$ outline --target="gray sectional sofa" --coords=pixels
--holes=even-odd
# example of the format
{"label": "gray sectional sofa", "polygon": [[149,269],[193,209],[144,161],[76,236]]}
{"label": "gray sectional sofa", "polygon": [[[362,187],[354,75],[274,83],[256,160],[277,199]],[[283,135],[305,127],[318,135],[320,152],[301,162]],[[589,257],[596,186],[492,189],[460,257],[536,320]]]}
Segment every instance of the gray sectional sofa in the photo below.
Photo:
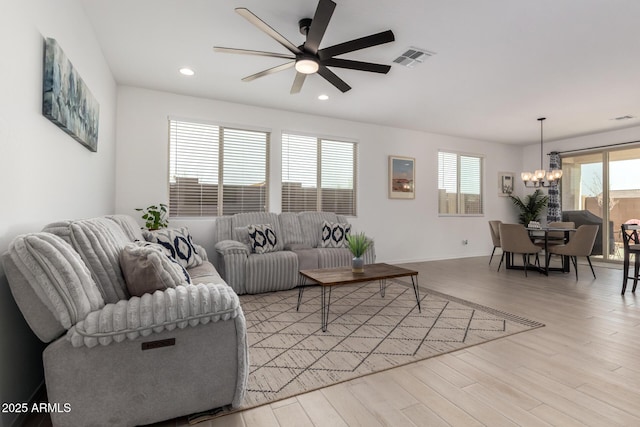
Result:
{"label": "gray sectional sofa", "polygon": [[[215,253],[211,257],[213,264],[226,282],[238,294],[251,294],[290,289],[300,285],[302,281],[299,271],[307,269],[326,268],[351,265],[352,255],[346,247],[321,247],[323,222],[348,224],[346,217],[326,212],[303,212],[301,213],[243,213],[216,218],[214,231]],[[252,251],[247,235],[248,226],[270,224],[273,229],[276,239],[274,251],[266,253],[256,253]],[[364,256],[365,264],[375,263],[375,250],[373,244]]]}
{"label": "gray sectional sofa", "polygon": [[[43,232],[22,235],[15,238],[3,256],[4,269],[16,302],[34,333],[43,341],[50,343],[43,352],[45,379],[49,401],[60,404],[63,410],[50,414],[54,426],[130,426],[151,423],[228,405],[239,406],[243,399],[248,373],[248,354],[245,319],[237,295],[223,280],[209,261],[203,248],[183,242],[188,250],[198,254],[198,265],[180,265],[162,253],[162,249],[132,242],[143,239],[137,224],[132,217],[116,215],[83,220],[59,222],[46,227]],[[131,297],[127,282],[143,264],[157,272],[157,281],[164,281],[157,291]],[[134,256],[141,251],[147,255],[137,264],[125,266],[122,256],[129,248]],[[187,280],[182,268],[189,272],[190,282],[177,286],[171,279]],[[148,278],[150,274],[143,272],[139,277]]]}

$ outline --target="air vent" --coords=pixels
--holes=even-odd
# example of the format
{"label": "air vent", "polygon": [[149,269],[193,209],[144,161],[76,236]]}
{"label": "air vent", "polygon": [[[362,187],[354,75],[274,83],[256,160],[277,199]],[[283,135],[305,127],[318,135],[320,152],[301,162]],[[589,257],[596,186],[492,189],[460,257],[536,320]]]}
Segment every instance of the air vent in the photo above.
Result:
{"label": "air vent", "polygon": [[424,49],[414,47],[410,47],[401,55],[392,61],[393,62],[407,67],[412,68],[422,63],[427,59],[435,54],[435,52],[431,52]]}
{"label": "air vent", "polygon": [[614,120],[618,121],[623,120],[635,119],[637,117],[629,115],[623,115],[625,116],[621,116],[613,118],[610,120]]}

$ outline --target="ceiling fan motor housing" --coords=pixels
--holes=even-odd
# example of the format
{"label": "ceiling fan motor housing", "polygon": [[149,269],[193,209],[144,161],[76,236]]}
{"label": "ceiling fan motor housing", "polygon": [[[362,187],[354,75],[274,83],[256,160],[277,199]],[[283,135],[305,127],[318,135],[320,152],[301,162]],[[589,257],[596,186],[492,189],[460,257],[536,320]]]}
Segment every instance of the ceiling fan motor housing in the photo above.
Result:
{"label": "ceiling fan motor housing", "polygon": [[307,36],[310,27],[312,22],[312,18],[303,18],[298,22],[299,28],[300,33],[305,36]]}

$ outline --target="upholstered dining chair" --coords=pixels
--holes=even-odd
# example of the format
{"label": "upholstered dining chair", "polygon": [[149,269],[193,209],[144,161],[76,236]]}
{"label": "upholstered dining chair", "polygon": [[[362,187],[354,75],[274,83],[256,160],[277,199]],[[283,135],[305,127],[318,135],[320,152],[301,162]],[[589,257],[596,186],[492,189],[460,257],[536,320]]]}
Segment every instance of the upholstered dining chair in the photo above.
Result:
{"label": "upholstered dining chair", "polygon": [[[621,231],[623,242],[624,252],[623,275],[623,284],[621,294],[625,294],[628,279],[633,277],[634,283],[631,292],[635,292],[640,272],[640,239],[638,234],[639,226],[636,224],[630,223],[626,223],[621,225]],[[629,273],[630,256],[634,254],[634,275],[630,278]]]}
{"label": "upholstered dining chair", "polygon": [[[565,231],[549,231],[547,238],[547,245],[557,245],[565,243]],[[571,229],[575,229],[575,223],[568,221],[558,221],[556,222],[549,222],[547,225],[548,228],[556,228]],[[544,238],[533,241],[534,243],[543,247],[544,247],[545,243]]]}
{"label": "upholstered dining chair", "polygon": [[582,256],[586,257],[595,280],[596,276],[590,259],[591,254],[599,228],[599,225],[580,225],[567,244],[555,245],[548,247],[547,264],[550,256],[553,254],[564,256],[569,256],[574,266],[577,281],[578,279],[577,257]]}
{"label": "upholstered dining chair", "polygon": [[489,223],[490,230],[493,247],[489,263],[490,265],[496,249],[497,248],[501,247],[500,236],[500,225],[503,222],[499,220],[490,220]]}
{"label": "upholstered dining chair", "polygon": [[525,227],[520,224],[504,224],[504,223],[499,226],[500,232],[500,239],[502,251],[503,251],[498,270],[498,272],[506,256],[510,256],[513,254],[522,254],[525,276],[527,276],[527,268],[529,255],[536,255],[536,263],[539,265],[538,255],[542,248],[534,244],[533,244]]}

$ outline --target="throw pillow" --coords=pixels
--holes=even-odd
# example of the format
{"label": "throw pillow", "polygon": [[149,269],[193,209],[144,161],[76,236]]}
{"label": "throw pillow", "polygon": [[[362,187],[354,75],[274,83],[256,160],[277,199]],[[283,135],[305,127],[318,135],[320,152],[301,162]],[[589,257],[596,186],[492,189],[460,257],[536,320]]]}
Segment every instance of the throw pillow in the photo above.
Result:
{"label": "throw pillow", "polygon": [[271,224],[264,224],[256,225],[252,224],[247,227],[249,236],[250,244],[252,251],[258,254],[262,254],[275,251],[277,243],[277,237]]}
{"label": "throw pillow", "polygon": [[181,264],[183,267],[188,268],[203,264],[203,259],[194,246],[192,238],[187,228],[182,226],[182,228],[166,229],[151,231],[144,231],[143,234],[146,240],[152,243],[158,243],[164,248],[166,253]]}
{"label": "throw pillow", "polygon": [[185,268],[174,259],[168,256],[161,245],[144,242],[128,243],[122,250],[119,257],[121,267],[129,293],[133,296],[141,296],[147,293],[153,294],[157,289],[163,291],[169,288],[173,288],[178,285],[187,285],[191,283],[191,279]]}
{"label": "throw pillow", "polygon": [[321,247],[326,248],[339,248],[346,247],[347,245],[346,235],[350,233],[351,229],[351,224],[345,223],[333,223],[325,220],[322,225],[321,240]]}

